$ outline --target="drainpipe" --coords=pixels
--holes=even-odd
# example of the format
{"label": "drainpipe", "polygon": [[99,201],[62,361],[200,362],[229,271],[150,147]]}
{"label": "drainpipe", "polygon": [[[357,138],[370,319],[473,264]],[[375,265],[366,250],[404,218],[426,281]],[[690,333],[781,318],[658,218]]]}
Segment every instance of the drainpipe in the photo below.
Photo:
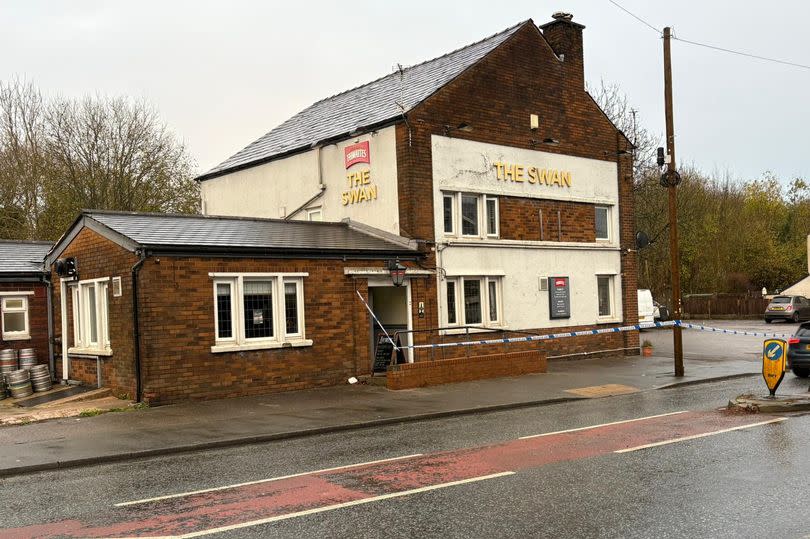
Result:
{"label": "drainpipe", "polygon": [[140,351],[139,311],[138,300],[138,291],[137,282],[138,273],[145,261],[147,256],[146,251],[142,250],[140,253],[140,259],[131,267],[132,294],[133,322],[134,360],[136,387],[136,402],[140,403],[142,400],[141,360]]}
{"label": "drainpipe", "polygon": [[48,341],[48,347],[49,367],[52,380],[55,380],[54,338],[54,334],[52,304],[53,287],[49,278],[42,278],[46,286],[47,323]]}

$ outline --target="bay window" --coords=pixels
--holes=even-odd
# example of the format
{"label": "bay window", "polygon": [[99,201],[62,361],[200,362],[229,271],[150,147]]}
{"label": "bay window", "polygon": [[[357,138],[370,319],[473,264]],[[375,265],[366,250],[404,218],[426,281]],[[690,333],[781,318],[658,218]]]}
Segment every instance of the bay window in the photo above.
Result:
{"label": "bay window", "polygon": [[312,341],[305,339],[303,304],[303,279],[307,273],[287,273],[259,274],[210,274],[214,279],[214,310],[215,342],[211,352],[217,352],[311,345]]}

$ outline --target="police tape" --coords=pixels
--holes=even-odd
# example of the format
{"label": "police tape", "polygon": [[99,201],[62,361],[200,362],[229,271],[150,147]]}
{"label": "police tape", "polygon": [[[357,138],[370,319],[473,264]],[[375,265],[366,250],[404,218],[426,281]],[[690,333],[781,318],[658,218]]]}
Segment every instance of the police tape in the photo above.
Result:
{"label": "police tape", "polygon": [[510,343],[544,341],[554,339],[634,331],[644,329],[662,328],[678,326],[687,329],[692,329],[711,332],[744,336],[771,337],[790,337],[785,334],[731,330],[688,323],[678,320],[662,322],[653,322],[617,327],[557,333],[493,339],[473,340],[468,341],[407,345],[403,345],[399,348],[406,349],[443,348],[463,346],[485,345]]}
{"label": "police tape", "polygon": [[748,336],[782,338],[788,338],[792,335],[781,333],[755,332],[718,328],[696,324],[687,323],[679,320],[680,321],[676,321],[679,326],[683,328],[710,332],[746,336]]}

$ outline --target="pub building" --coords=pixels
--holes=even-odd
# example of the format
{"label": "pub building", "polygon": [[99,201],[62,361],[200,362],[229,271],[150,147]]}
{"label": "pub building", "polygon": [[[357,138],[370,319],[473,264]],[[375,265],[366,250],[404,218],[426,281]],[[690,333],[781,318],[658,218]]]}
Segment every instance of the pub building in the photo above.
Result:
{"label": "pub building", "polygon": [[606,333],[503,347],[410,348],[406,345],[613,327],[637,323],[631,144],[584,89],[583,26],[561,12],[539,28],[530,19],[480,41],[315,103],[199,177],[202,216],[84,212],[48,255],[49,266],[70,258],[74,274],[54,275],[55,330],[63,346],[57,368],[63,378],[96,382],[155,403],[244,395],[341,383],[350,377],[372,373],[383,332],[369,311],[402,346],[383,367],[391,389],[544,370],[546,358],[577,355],[638,353],[638,332]]}

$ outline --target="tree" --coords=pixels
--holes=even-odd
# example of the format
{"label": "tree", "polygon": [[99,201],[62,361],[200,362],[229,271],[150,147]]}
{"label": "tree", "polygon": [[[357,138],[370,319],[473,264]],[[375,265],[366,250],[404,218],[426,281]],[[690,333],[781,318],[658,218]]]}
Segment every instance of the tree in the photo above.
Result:
{"label": "tree", "polygon": [[44,98],[32,84],[14,81],[7,84],[0,83],[0,224],[0,237],[23,239],[56,239],[82,209],[194,213],[198,211],[199,188],[194,179],[194,165],[183,144],[166,128],[155,109],[146,102],[122,97]]}

